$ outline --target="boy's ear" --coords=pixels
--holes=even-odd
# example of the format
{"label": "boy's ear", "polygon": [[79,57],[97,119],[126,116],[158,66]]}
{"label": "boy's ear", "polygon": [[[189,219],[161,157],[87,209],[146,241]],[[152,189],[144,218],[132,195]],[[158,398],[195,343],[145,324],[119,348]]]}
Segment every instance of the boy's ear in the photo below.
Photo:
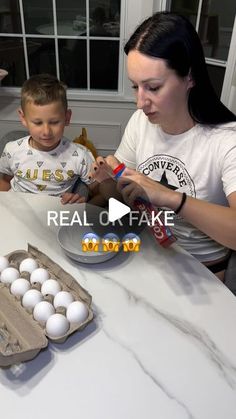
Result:
{"label": "boy's ear", "polygon": [[72,114],[72,113],[71,109],[67,109],[66,114],[65,125],[68,126],[70,122]]}
{"label": "boy's ear", "polygon": [[21,122],[25,127],[27,126],[26,123],[23,111],[20,107],[18,110],[18,114]]}

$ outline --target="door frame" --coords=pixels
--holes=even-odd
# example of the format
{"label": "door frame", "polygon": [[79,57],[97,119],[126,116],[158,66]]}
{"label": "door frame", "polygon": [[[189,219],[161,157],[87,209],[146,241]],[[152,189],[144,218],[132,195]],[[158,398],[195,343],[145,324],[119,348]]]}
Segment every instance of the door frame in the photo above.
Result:
{"label": "door frame", "polygon": [[232,34],[229,50],[224,79],[221,96],[221,100],[227,107],[231,108],[232,104],[232,99],[233,101],[232,95],[234,92],[234,85],[236,88],[236,15],[235,17],[234,24]]}
{"label": "door frame", "polygon": [[[235,17],[231,39],[230,43],[228,56],[227,61],[213,59],[205,57],[206,63],[217,67],[225,67],[225,72],[220,99],[230,110],[234,101],[235,103],[236,89],[236,14]],[[160,10],[161,11],[170,10],[171,4],[171,0],[154,0],[154,11]],[[202,2],[204,0],[199,0],[198,9],[198,16],[197,27],[198,27]]]}

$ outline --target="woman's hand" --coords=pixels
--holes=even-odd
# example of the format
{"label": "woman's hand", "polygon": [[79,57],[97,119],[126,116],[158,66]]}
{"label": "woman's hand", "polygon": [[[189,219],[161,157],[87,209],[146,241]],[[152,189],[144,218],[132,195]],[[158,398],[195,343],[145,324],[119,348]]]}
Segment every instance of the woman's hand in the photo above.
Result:
{"label": "woman's hand", "polygon": [[[188,196],[187,200],[180,212],[181,216],[188,222],[203,232],[214,240],[229,248],[236,250],[236,192],[234,192],[228,197],[229,207],[225,207],[204,201]],[[122,174],[118,181],[118,188],[126,202],[130,205],[139,197],[147,199],[156,206],[169,208],[174,211],[179,207],[182,198],[182,194],[176,191],[172,191],[159,183],[154,181],[148,177],[131,169],[126,168]]]}
{"label": "woman's hand", "polygon": [[117,188],[117,184],[114,178],[113,170],[120,164],[120,161],[116,159],[112,154],[104,158],[100,156],[95,161],[92,165],[88,178],[96,180],[99,184],[99,193],[103,198],[106,202],[112,197],[118,200],[122,200],[122,196],[118,193]]}
{"label": "woman's hand", "polygon": [[128,205],[132,206],[134,202],[137,198],[142,198],[148,201],[157,206],[162,207],[168,207],[172,209],[176,209],[181,201],[182,194],[172,191],[159,183],[144,175],[132,169],[126,168],[119,179],[117,186],[118,190],[122,195],[125,201]]}

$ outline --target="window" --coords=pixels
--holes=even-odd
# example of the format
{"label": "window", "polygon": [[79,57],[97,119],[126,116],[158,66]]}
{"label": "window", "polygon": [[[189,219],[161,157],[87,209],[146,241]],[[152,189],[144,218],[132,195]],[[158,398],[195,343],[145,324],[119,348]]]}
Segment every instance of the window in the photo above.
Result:
{"label": "window", "polygon": [[210,78],[215,90],[219,97],[221,96],[222,89],[225,73],[232,34],[236,9],[236,4],[235,0],[227,0],[223,1],[219,0],[167,0],[164,6],[165,9],[184,15],[192,22],[198,32],[203,47]]}
{"label": "window", "polygon": [[10,73],[2,82],[2,86],[15,87],[20,87],[26,78],[37,73],[47,72],[55,75],[67,84],[69,89],[79,89],[86,93],[92,91],[119,92],[120,88],[119,81],[123,52],[121,47],[124,28],[121,24],[124,19],[124,7],[125,1],[118,0],[1,0],[0,11],[0,67],[5,69]]}

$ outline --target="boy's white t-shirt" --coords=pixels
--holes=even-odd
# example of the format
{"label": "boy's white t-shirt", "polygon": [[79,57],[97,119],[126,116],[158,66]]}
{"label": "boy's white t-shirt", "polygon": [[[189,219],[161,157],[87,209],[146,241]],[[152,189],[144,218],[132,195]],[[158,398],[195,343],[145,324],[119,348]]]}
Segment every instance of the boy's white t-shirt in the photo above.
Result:
{"label": "boy's white t-shirt", "polygon": [[29,136],[17,140],[7,143],[0,159],[0,172],[12,176],[11,185],[11,190],[18,192],[24,192],[39,193],[51,195],[60,195],[65,192],[70,191],[78,177],[85,183],[89,184],[88,174],[92,163],[94,159],[90,151],[83,146],[72,142],[63,136],[58,146],[54,149],[50,151],[43,151],[32,148],[29,144]]}
{"label": "boy's white t-shirt", "polygon": [[[142,110],[138,110],[132,116],[127,126],[120,145],[115,155],[119,160],[128,166],[137,170],[168,187],[179,192],[183,192],[192,197],[228,207],[227,196],[236,191],[236,122],[226,124],[214,127],[205,126],[198,124],[185,133],[177,135],[165,134],[157,124],[151,124]],[[228,252],[225,248],[185,221],[180,216],[176,216],[174,222],[175,226],[171,228],[178,239],[178,243],[201,261],[212,261],[224,256]]]}

